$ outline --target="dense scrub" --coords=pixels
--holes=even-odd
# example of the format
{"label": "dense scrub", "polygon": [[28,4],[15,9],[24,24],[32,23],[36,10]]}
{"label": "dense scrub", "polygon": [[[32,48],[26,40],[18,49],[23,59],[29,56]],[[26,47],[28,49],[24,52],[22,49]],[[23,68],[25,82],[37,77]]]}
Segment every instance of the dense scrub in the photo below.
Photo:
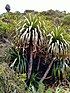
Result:
{"label": "dense scrub", "polygon": [[[50,10],[41,12],[37,12],[29,10],[27,10],[23,13],[18,12],[12,13],[11,12],[5,13],[0,15],[0,64],[1,62],[0,66],[1,72],[0,76],[3,82],[0,83],[1,87],[0,91],[2,92],[0,93],[24,93],[24,89],[26,92],[27,93],[43,93],[45,90],[45,93],[69,93],[70,81],[70,19],[70,14],[65,12],[61,12],[57,10],[56,11]],[[26,85],[24,82],[25,79]],[[13,84],[13,89],[12,86],[12,82]],[[67,92],[65,90],[66,88]],[[3,61],[3,65],[2,63]],[[7,66],[7,70],[6,68]],[[6,75],[7,73],[7,77]]]}
{"label": "dense scrub", "polygon": [[20,74],[19,76],[16,74],[15,73],[13,70],[11,70],[7,64],[7,63],[4,62],[0,64],[0,93],[14,93],[15,90],[17,93],[24,93],[24,88],[25,86],[24,79],[22,79],[24,80],[20,79]]}

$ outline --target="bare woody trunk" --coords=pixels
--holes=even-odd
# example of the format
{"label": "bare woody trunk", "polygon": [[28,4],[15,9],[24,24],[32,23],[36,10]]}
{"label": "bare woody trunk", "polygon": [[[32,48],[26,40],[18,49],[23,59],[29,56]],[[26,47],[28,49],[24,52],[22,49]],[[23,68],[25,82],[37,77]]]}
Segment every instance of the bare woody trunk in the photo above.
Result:
{"label": "bare woody trunk", "polygon": [[40,64],[41,55],[39,55],[38,65],[37,68],[37,72],[39,70]]}
{"label": "bare woody trunk", "polygon": [[51,68],[52,64],[53,64],[56,57],[54,57],[51,62],[43,76],[40,81],[41,82],[43,82],[44,78],[45,79],[49,72]]}
{"label": "bare woody trunk", "polygon": [[33,54],[32,45],[30,45],[30,57],[28,69],[28,78],[29,80],[31,75],[32,69],[33,58]]}

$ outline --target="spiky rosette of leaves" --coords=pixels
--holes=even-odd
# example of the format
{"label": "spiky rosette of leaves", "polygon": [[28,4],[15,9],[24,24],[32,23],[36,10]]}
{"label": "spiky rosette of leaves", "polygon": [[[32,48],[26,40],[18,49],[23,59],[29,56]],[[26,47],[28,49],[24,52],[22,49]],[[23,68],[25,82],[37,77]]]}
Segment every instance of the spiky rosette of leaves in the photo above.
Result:
{"label": "spiky rosette of leaves", "polygon": [[10,65],[11,69],[12,68],[17,72],[23,74],[21,73],[26,73],[27,65],[28,63],[26,55],[23,54],[23,51],[21,47],[19,50],[16,48],[15,47],[11,47],[9,50],[9,54],[11,55],[7,57],[9,58],[10,56],[10,62],[11,61],[9,65]]}
{"label": "spiky rosette of leaves", "polygon": [[58,79],[62,81],[63,79],[68,77],[69,75],[70,69],[69,65],[69,61],[66,57],[66,59],[61,58],[61,59],[56,58],[56,59],[53,66],[52,72],[52,76],[56,79]]}
{"label": "spiky rosette of leaves", "polygon": [[59,28],[55,27],[52,32],[48,35],[50,37],[49,42],[49,50],[50,52],[56,54],[54,55],[59,54],[61,56],[65,55],[67,53],[67,49],[69,45],[69,43],[64,37],[67,35],[63,33],[65,33],[65,32],[63,28],[59,27],[57,27]]}
{"label": "spiky rosette of leaves", "polygon": [[[69,45],[68,41],[66,40],[64,36],[65,34],[63,33],[65,33],[63,28],[59,27],[55,27],[53,31],[49,34],[48,35],[49,40],[48,45],[48,52],[52,54],[52,60],[49,65],[41,80],[40,79],[41,82],[45,79],[48,74],[51,68],[53,74],[54,72],[56,75],[54,75],[54,77],[58,74],[62,74],[61,75],[60,75],[62,79],[62,75],[63,74],[62,71],[64,68],[63,68],[64,65],[65,67],[64,63],[65,65],[64,59],[67,55],[66,56],[67,52],[67,49]],[[60,62],[59,62],[61,59],[62,57],[63,61],[61,65]],[[61,66],[62,66],[61,68],[60,66]],[[57,61],[56,62],[56,60],[57,60]],[[53,67],[53,65],[54,65],[54,66]],[[57,74],[56,74],[56,73],[57,73]]]}
{"label": "spiky rosette of leaves", "polygon": [[29,62],[28,75],[28,79],[30,79],[32,69],[33,59],[33,54],[35,57],[37,52],[41,52],[41,49],[44,41],[45,31],[43,28],[44,28],[40,20],[41,19],[36,16],[28,15],[29,16],[25,17],[25,20],[23,25],[20,31],[20,42],[22,42],[23,49],[24,48],[30,47],[29,48],[29,57],[30,55]]}
{"label": "spiky rosette of leaves", "polygon": [[39,18],[36,16],[28,15],[28,17],[25,17],[25,20],[23,25],[20,31],[20,39],[23,41],[24,45],[30,43],[30,38],[32,38],[32,42],[33,46],[36,46],[38,43],[38,45],[42,45],[43,43],[43,35],[46,35],[44,34],[45,32],[43,29],[42,23],[40,22],[40,18]]}

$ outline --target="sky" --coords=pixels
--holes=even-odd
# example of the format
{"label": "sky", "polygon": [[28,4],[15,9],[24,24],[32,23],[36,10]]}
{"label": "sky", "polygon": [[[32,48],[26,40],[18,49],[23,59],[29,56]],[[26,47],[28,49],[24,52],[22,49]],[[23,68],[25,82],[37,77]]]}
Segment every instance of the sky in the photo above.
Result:
{"label": "sky", "polygon": [[65,9],[66,12],[70,12],[70,0],[0,0],[0,14],[6,12],[5,8],[6,4],[9,4],[11,8],[11,12],[19,11],[23,13],[25,10],[29,10],[42,11],[46,11],[50,9],[64,11]]}

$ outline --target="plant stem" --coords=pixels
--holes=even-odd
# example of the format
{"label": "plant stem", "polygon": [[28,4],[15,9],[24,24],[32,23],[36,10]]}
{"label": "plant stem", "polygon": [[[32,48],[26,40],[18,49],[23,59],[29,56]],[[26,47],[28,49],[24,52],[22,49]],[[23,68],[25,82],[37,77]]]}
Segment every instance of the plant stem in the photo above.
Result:
{"label": "plant stem", "polygon": [[32,70],[32,66],[33,60],[33,55],[32,46],[30,44],[30,58],[28,70],[28,79],[30,79],[31,74]]}
{"label": "plant stem", "polygon": [[53,58],[46,71],[40,81],[41,82],[43,82],[44,78],[45,79],[49,72],[53,63],[56,58],[57,57],[53,57]]}

